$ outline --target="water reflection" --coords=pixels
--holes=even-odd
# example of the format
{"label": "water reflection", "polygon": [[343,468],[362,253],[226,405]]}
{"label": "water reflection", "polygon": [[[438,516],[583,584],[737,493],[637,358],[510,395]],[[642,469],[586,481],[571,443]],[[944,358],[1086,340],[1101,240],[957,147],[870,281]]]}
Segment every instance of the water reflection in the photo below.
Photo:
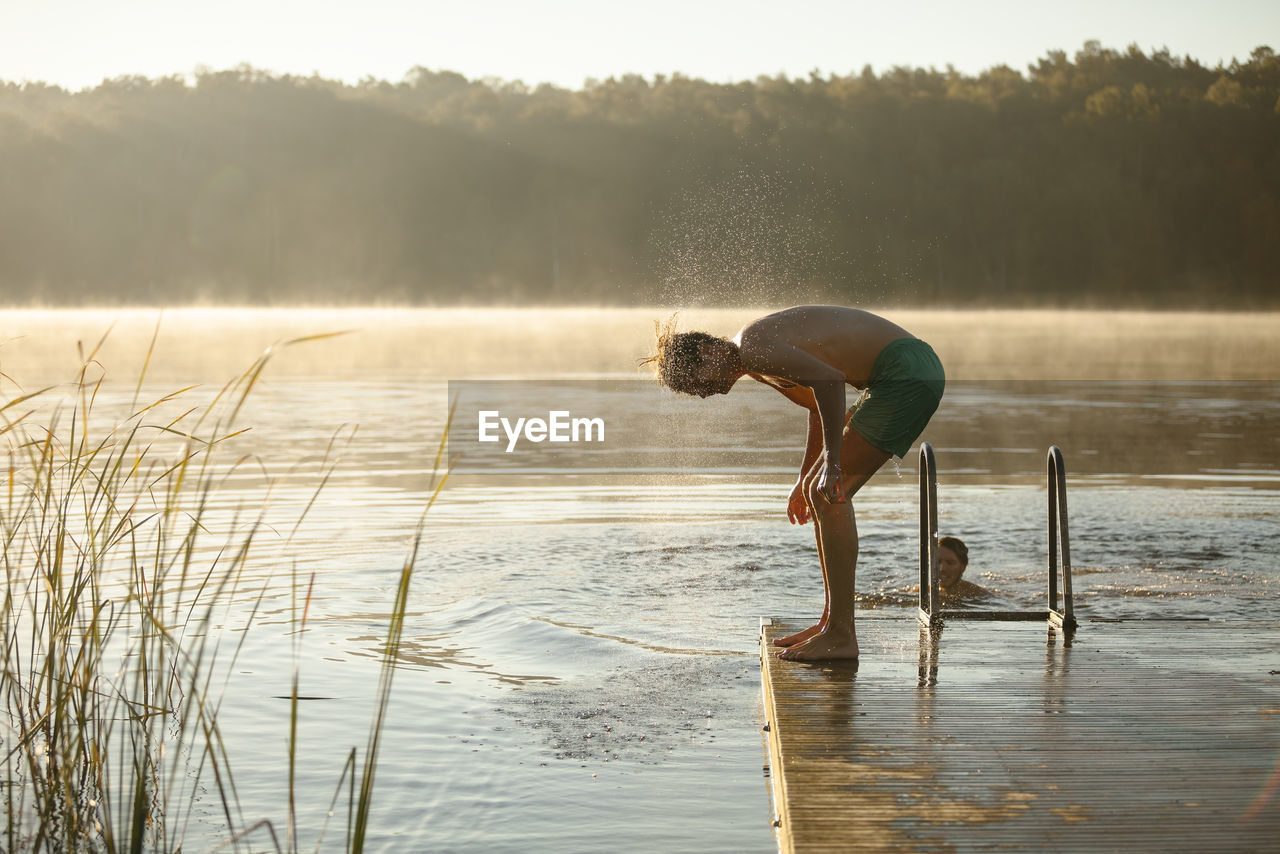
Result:
{"label": "water reflection", "polygon": [[[451,633],[432,637],[416,637],[402,640],[397,653],[398,664],[409,669],[461,670],[489,678],[500,684],[520,686],[538,682],[558,682],[558,677],[550,675],[532,675],[503,672],[496,667],[494,663],[481,661],[470,655],[471,648],[442,643]],[[350,638],[349,655],[359,657],[377,657],[376,648],[385,645],[385,636],[358,636]]]}
{"label": "water reflection", "polygon": [[[940,665],[943,635],[948,624],[947,620],[937,619],[930,623],[919,620],[917,682],[917,688],[932,689],[939,684]],[[1060,626],[1046,619],[1046,644],[1045,673],[1048,680],[1067,675],[1070,651],[1077,629],[1074,625]],[[975,627],[991,623],[985,615],[974,618]],[[1018,623],[1039,621],[1031,619],[1022,620],[1010,619],[1002,622]],[[952,615],[948,620],[966,622],[969,618]]]}
{"label": "water reflection", "polygon": [[921,622],[919,630],[918,688],[930,688],[937,685],[938,679],[940,652],[940,644],[944,626],[940,620],[932,623]]}

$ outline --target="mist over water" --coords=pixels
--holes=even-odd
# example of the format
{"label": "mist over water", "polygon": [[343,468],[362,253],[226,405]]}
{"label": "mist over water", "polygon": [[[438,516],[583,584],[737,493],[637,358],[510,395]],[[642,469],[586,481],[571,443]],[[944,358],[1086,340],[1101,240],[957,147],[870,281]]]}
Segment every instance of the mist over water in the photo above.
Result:
{"label": "mist over water", "polygon": [[[164,312],[142,399],[203,382],[167,406],[176,412],[203,402],[269,345],[319,333],[350,330],[348,335],[279,348],[244,411],[234,449],[262,461],[231,478],[209,524],[262,501],[264,482],[274,481],[266,522],[288,519],[310,500],[330,441],[340,462],[306,523],[291,541],[268,534],[244,584],[262,587],[265,622],[248,635],[219,719],[245,809],[268,819],[284,814],[283,778],[296,580],[316,576],[309,629],[301,638],[301,694],[329,698],[302,704],[302,840],[316,838],[349,745],[363,739],[394,583],[426,495],[454,381],[500,383],[514,414],[593,406],[590,381],[628,387],[609,404],[619,443],[573,463],[514,457],[501,474],[462,468],[428,514],[375,795],[373,844],[390,851],[430,838],[459,851],[597,851],[629,838],[652,850],[773,851],[761,750],[756,632],[760,616],[815,617],[822,599],[812,529],[788,525],[783,507],[803,448],[803,413],[779,395],[746,381],[725,397],[702,401],[661,390],[635,368],[652,346],[652,325],[667,309],[180,310]],[[972,550],[968,578],[991,591],[976,607],[1033,608],[1044,596],[1044,450],[1054,442],[1067,454],[1077,613],[1082,619],[1173,616],[1218,618],[1279,617],[1275,509],[1280,492],[1280,351],[1272,315],[887,310],[882,313],[934,344],[948,370],[948,392],[925,437],[938,451],[942,532],[962,537]],[[158,312],[6,312],[0,319],[3,400],[75,374],[77,339],[89,350],[115,322],[97,357],[106,378],[97,407],[105,421],[127,411]],[[915,458],[879,473],[858,497],[860,607],[866,615],[911,621],[917,550]],[[681,324],[726,335],[768,310],[689,309]],[[219,814],[211,801],[202,832],[215,836]]]}
{"label": "mist over water", "polygon": [[[270,375],[290,378],[572,376],[636,376],[636,363],[653,352],[653,324],[682,307],[680,326],[729,337],[749,321],[785,305],[721,309],[675,305],[646,308],[511,308],[255,309],[247,308],[6,310],[0,317],[0,370],[23,383],[64,381],[77,370],[76,341],[89,350],[107,334],[97,360],[123,382],[134,381],[159,322],[159,333],[149,376],[181,382],[221,382],[241,370],[266,348],[294,338],[344,331],[349,334],[316,344],[280,349],[272,361]],[[1236,313],[888,309],[873,309],[931,343],[945,363],[949,380],[1274,380],[1280,378],[1280,340],[1273,334],[1280,317],[1268,312]]]}

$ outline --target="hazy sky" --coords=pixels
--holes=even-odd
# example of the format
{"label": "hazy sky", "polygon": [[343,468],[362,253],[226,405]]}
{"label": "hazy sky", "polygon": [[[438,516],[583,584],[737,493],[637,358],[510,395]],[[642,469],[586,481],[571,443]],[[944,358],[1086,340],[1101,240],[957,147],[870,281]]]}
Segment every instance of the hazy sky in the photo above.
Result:
{"label": "hazy sky", "polygon": [[589,77],[679,72],[716,81],[749,79],[761,74],[850,73],[870,63],[878,72],[894,65],[954,67],[970,74],[1002,62],[1020,70],[1055,47],[1074,53],[1089,38],[1118,49],[1135,42],[1146,51],[1163,47],[1212,65],[1246,56],[1261,43],[1280,50],[1280,0],[1090,0],[965,2],[930,0],[923,2],[801,0],[764,2],[753,0],[446,0],[0,0],[0,80],[41,80],[79,89],[122,74],[157,76],[190,72],[201,65],[221,70],[245,62],[269,71],[355,80],[368,76],[398,81],[414,65],[458,71],[469,77],[492,76],[578,88]]}

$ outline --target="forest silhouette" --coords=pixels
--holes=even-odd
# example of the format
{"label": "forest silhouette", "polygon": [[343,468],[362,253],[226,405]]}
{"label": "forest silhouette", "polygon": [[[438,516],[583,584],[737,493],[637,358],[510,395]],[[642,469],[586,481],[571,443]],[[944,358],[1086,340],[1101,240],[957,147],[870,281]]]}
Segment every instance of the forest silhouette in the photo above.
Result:
{"label": "forest silhouette", "polygon": [[8,304],[363,303],[771,303],[802,296],[858,305],[1276,307],[1280,269],[1280,60],[1269,47],[1214,69],[1165,51],[1111,50],[1091,41],[1073,55],[1053,50],[1023,73],[1000,65],[974,76],[934,68],[714,83],[679,75],[591,80],[579,90],[463,76],[417,66],[400,83],[369,79],[355,85],[314,77],[281,76],[247,66],[158,79],[124,76],[76,93],[42,83],[0,83],[0,301]]}

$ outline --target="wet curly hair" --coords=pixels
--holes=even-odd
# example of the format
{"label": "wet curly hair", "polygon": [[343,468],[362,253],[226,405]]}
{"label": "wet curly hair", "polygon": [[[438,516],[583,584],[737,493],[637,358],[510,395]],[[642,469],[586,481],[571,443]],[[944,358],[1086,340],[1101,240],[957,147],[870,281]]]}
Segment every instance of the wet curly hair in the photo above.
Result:
{"label": "wet curly hair", "polygon": [[651,365],[656,379],[674,391],[687,394],[696,393],[696,373],[703,361],[700,347],[702,343],[722,340],[708,333],[700,331],[677,332],[677,315],[673,315],[665,322],[655,321],[656,351],[653,355],[640,361],[641,366]]}

